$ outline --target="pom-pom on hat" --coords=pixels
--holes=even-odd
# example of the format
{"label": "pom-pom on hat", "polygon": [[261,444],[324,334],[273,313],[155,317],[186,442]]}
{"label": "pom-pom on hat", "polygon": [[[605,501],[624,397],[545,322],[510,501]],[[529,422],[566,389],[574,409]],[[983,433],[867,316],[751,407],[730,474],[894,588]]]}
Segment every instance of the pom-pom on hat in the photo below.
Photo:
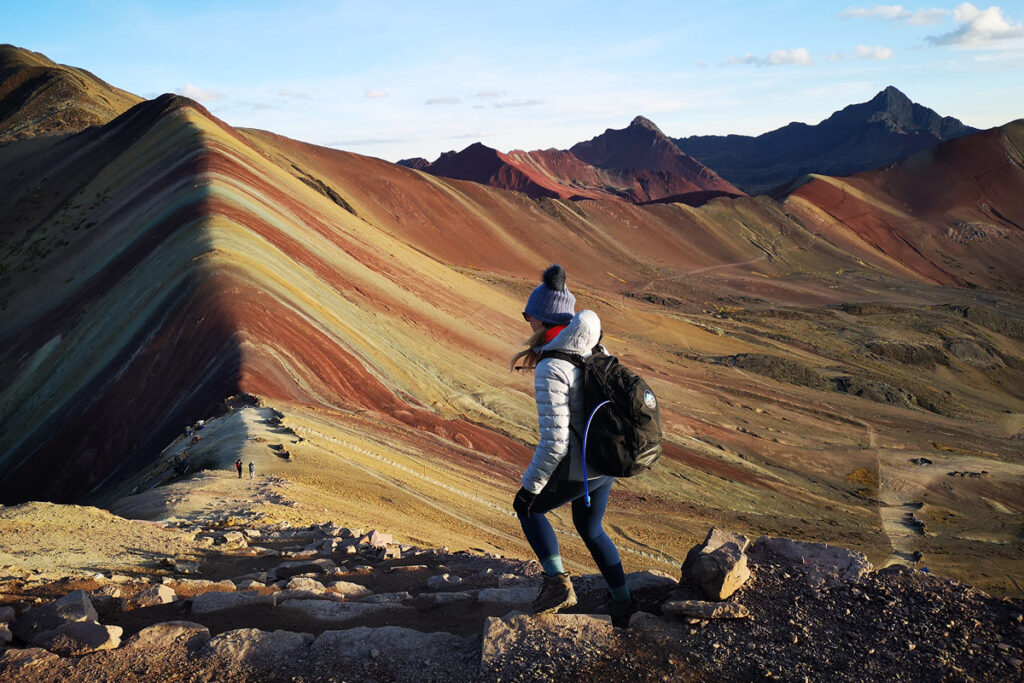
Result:
{"label": "pom-pom on hat", "polygon": [[537,286],[531,293],[527,302],[524,313],[551,325],[561,325],[569,323],[575,314],[575,297],[565,286],[566,275],[564,269],[559,264],[554,264],[544,271],[541,285]]}

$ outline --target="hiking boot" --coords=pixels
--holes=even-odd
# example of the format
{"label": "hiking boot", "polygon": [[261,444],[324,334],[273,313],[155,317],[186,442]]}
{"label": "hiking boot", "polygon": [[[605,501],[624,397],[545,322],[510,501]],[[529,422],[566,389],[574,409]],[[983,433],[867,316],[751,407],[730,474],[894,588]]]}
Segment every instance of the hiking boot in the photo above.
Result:
{"label": "hiking boot", "polygon": [[568,573],[551,575],[543,574],[543,583],[537,596],[531,604],[531,610],[534,615],[554,613],[562,609],[576,605],[577,599]]}
{"label": "hiking boot", "polygon": [[631,617],[638,609],[638,602],[632,597],[625,601],[621,602],[617,602],[608,596],[604,602],[595,610],[595,613],[609,615],[612,619],[613,626],[623,628],[627,628]]}

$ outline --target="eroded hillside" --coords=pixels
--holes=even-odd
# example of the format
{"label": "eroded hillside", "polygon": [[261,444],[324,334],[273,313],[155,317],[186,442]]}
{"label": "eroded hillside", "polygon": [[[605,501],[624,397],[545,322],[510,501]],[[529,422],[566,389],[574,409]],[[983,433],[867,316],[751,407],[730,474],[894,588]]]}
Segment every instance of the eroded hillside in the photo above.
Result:
{"label": "eroded hillside", "polygon": [[[225,397],[249,393],[279,410],[297,438],[292,461],[269,461],[345,511],[387,509],[389,528],[430,545],[471,543],[498,552],[524,549],[507,508],[536,433],[530,379],[507,371],[507,360],[527,333],[519,313],[541,270],[552,261],[563,264],[579,303],[602,316],[607,346],[648,378],[662,402],[667,455],[653,473],[619,484],[608,524],[627,556],[671,564],[710,521],[752,534],[794,535],[856,547],[881,564],[923,552],[929,567],[1001,592],[1020,594],[1013,578],[1024,562],[1019,526],[1024,402],[1020,249],[1024,244],[1020,156],[986,166],[981,185],[978,171],[945,172],[982,145],[1018,150],[1019,125],[964,138],[878,176],[811,180],[781,203],[768,198],[717,199],[698,208],[672,203],[641,206],[613,199],[572,201],[527,196],[226,125],[189,99],[165,96],[136,106],[110,123],[64,139],[12,141],[0,149],[0,303],[5,321],[0,334],[0,500],[7,504],[29,499],[110,501],[152,477],[159,456],[189,422],[220,415]],[[911,178],[941,178],[947,204],[911,202]],[[226,467],[245,449],[266,449],[243,436],[195,465]],[[979,214],[991,239],[972,239]]]}

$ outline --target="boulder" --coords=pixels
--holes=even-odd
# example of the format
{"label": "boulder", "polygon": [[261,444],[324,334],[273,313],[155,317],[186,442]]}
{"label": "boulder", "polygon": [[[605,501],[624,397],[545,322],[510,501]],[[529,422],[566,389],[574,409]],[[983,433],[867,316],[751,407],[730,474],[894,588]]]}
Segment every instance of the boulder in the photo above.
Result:
{"label": "boulder", "polygon": [[626,575],[626,583],[631,593],[647,590],[670,589],[675,587],[678,583],[677,579],[667,573],[656,570],[647,570],[643,571],[630,573]]}
{"label": "boulder", "polygon": [[274,595],[254,595],[239,593],[229,593],[211,592],[199,595],[192,600],[191,611],[195,614],[207,614],[240,607],[259,605],[274,606]]}
{"label": "boulder", "polygon": [[4,605],[0,607],[0,622],[9,623],[14,621],[16,614],[14,608],[10,606]]}
{"label": "boulder", "polygon": [[117,585],[107,584],[102,586],[95,592],[97,595],[112,599],[120,598],[122,595],[122,588]]}
{"label": "boulder", "polygon": [[13,634],[25,642],[31,642],[36,635],[44,632],[53,630],[67,623],[80,622],[98,622],[98,615],[84,591],[75,590],[56,600],[30,609],[13,623]]}
{"label": "boulder", "polygon": [[444,574],[432,576],[427,579],[427,586],[432,590],[438,590],[446,587],[458,585],[462,583],[463,579],[456,575],[446,573]]}
{"label": "boulder", "polygon": [[313,621],[341,626],[353,620],[371,615],[395,613],[411,610],[412,608],[395,603],[338,602],[326,600],[302,599],[289,599],[280,604],[278,608],[280,614],[286,617]]}
{"label": "boulder", "polygon": [[359,598],[361,602],[370,603],[394,603],[407,601],[411,601],[414,597],[407,591],[398,592],[368,595]]}
{"label": "boulder", "polygon": [[515,587],[513,588],[488,588],[480,590],[478,594],[478,601],[482,603],[488,603],[508,606],[510,609],[515,606],[526,606],[530,605],[537,595],[537,587]]}
{"label": "boulder", "polygon": [[745,606],[736,603],[709,602],[692,600],[686,601],[670,601],[663,603],[662,608],[663,613],[704,619],[730,619],[749,618],[749,612]]}
{"label": "boulder", "polygon": [[255,590],[265,588],[265,584],[259,582],[253,579],[246,579],[239,582],[236,586],[238,590]]}
{"label": "boulder", "polygon": [[230,531],[222,534],[221,537],[224,545],[231,547],[241,547],[247,545],[245,535],[240,531]]}
{"label": "boulder", "polygon": [[125,649],[136,649],[156,651],[163,651],[172,646],[181,646],[194,651],[206,643],[212,638],[206,626],[194,622],[184,621],[170,621],[155,624],[141,630],[125,644]]}
{"label": "boulder", "polygon": [[395,543],[392,535],[373,530],[361,536],[358,540],[359,544],[361,544],[375,548],[384,548],[389,544]]}
{"label": "boulder", "polygon": [[552,614],[539,616],[519,615],[500,618],[490,617],[486,619],[483,632],[480,671],[485,674],[503,670],[507,661],[521,657],[531,660],[541,657],[557,658],[559,650],[577,653],[583,643],[605,651],[609,650],[614,638],[614,631],[610,616],[603,615],[565,614]]}
{"label": "boulder", "polygon": [[757,562],[767,562],[789,566],[802,572],[806,581],[811,585],[816,586],[856,581],[872,570],[872,566],[865,555],[856,551],[832,546],[825,544],[800,542],[785,538],[762,536],[753,545],[750,552],[752,558]]}
{"label": "boulder", "polygon": [[498,587],[504,588],[507,587],[522,587],[527,585],[536,587],[540,582],[536,579],[510,573],[505,573],[498,576]]}
{"label": "boulder", "polygon": [[336,581],[328,585],[328,589],[332,592],[345,596],[347,598],[360,598],[366,596],[372,595],[373,591],[361,585],[355,583],[344,581]]}
{"label": "boulder", "polygon": [[380,552],[378,559],[382,560],[397,559],[402,558],[402,550],[401,546],[394,544],[387,544]]}
{"label": "boulder", "polygon": [[156,585],[139,593],[127,603],[134,608],[142,608],[155,606],[172,602],[177,599],[177,593],[167,585]]}
{"label": "boulder", "polygon": [[295,576],[289,580],[285,587],[286,590],[293,591],[303,591],[315,594],[321,594],[327,591],[322,583],[311,578],[300,576]]}
{"label": "boulder", "polygon": [[243,529],[242,534],[248,539],[257,539],[261,538],[261,532],[256,529]]}
{"label": "boulder", "polygon": [[738,590],[750,577],[746,554],[741,551],[735,543],[728,542],[709,553],[698,554],[690,573],[707,596],[714,600],[725,600]]}
{"label": "boulder", "polygon": [[[319,559],[292,561],[284,562],[267,572],[269,580],[275,581],[290,578],[296,575],[314,572],[324,574],[332,574],[339,571],[337,564],[331,560],[326,558],[317,558]],[[269,579],[272,574],[273,579]]]}
{"label": "boulder", "polygon": [[61,656],[78,656],[101,650],[114,649],[120,646],[120,637],[124,630],[118,626],[105,626],[92,621],[68,622],[55,629],[38,634],[32,639],[32,644],[46,649]]}
{"label": "boulder", "polygon": [[13,640],[13,635],[9,627],[7,622],[0,622],[0,646],[5,646]]}
{"label": "boulder", "polygon": [[211,639],[206,646],[206,651],[217,656],[223,657],[234,662],[253,662],[266,661],[281,662],[294,661],[314,640],[313,635],[308,633],[298,633],[281,630],[269,632],[251,628],[245,628],[224,632]]}
{"label": "boulder", "polygon": [[709,531],[704,541],[690,549],[682,565],[680,581],[691,579],[697,583],[708,597],[714,600],[724,600],[734,593],[750,576],[745,550],[749,545],[749,540],[744,536],[713,527]]}
{"label": "boulder", "polygon": [[425,609],[464,602],[476,601],[478,598],[479,591],[460,591],[456,592],[423,593],[416,598],[416,607]]}
{"label": "boulder", "polygon": [[687,575],[699,555],[713,552],[726,543],[733,543],[738,547],[741,553],[745,553],[749,546],[749,539],[745,536],[712,526],[703,542],[691,548],[682,565],[682,575]]}
{"label": "boulder", "polygon": [[263,584],[267,583],[268,579],[268,573],[265,571],[260,571],[232,578],[231,581],[237,585],[246,580],[253,580]]}
{"label": "boulder", "polygon": [[[403,627],[387,626],[377,628],[361,627],[345,630],[325,630],[313,643],[310,650],[312,660],[343,663],[349,660],[363,660],[383,652],[393,660],[408,661],[418,671],[425,658],[436,658],[445,652],[458,656],[464,644],[464,638],[445,632],[424,633]],[[466,680],[471,677],[448,670],[448,680]]]}

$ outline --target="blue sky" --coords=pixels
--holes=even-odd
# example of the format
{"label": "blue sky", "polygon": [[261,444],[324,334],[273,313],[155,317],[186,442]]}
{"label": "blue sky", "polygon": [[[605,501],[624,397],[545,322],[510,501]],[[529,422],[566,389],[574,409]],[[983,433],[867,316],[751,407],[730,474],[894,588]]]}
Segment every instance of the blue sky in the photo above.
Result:
{"label": "blue sky", "polygon": [[567,147],[645,114],[672,137],[700,134],[759,134],[797,120],[814,124],[848,104],[865,101],[887,85],[895,85],[915,101],[982,129],[1024,117],[1024,2],[887,5],[819,0],[664,2],[524,1],[497,8],[478,2],[173,2],[37,2],[8,3],[2,13],[0,40],[42,53],[58,62],[85,68],[112,84],[147,98],[174,91],[194,97],[229,124],[267,129],[294,138],[388,159],[421,156],[431,159],[477,140],[501,150]]}

